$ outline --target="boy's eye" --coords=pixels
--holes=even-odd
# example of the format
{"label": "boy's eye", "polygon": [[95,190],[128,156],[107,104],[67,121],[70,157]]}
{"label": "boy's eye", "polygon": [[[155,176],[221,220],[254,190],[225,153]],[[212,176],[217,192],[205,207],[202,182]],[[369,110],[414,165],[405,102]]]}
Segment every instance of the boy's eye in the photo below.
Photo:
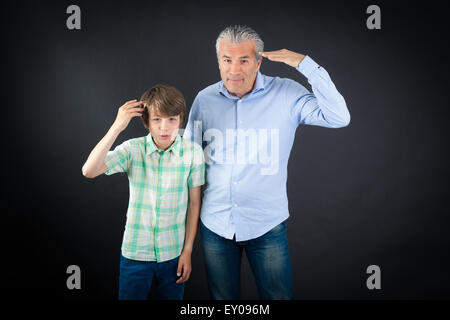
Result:
{"label": "boy's eye", "polygon": [[172,117],[170,119],[171,121],[175,121],[177,119]]}
{"label": "boy's eye", "polygon": [[156,121],[160,120],[160,118],[153,118],[154,121]]}

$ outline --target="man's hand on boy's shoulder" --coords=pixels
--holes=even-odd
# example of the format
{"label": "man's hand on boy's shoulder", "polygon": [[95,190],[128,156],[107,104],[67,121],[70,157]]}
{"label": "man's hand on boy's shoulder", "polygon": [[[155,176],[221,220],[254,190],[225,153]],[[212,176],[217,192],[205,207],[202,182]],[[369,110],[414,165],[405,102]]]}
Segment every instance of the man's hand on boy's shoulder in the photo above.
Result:
{"label": "man's hand on boy's shoulder", "polygon": [[189,278],[192,270],[191,263],[191,252],[183,250],[179,258],[177,272],[177,276],[182,276],[175,282],[177,283],[181,283],[186,282]]}
{"label": "man's hand on boy's shoulder", "polygon": [[138,101],[136,99],[128,101],[119,108],[118,113],[116,119],[112,125],[114,129],[121,131],[125,130],[129,123],[132,118],[137,116],[141,117],[144,110],[144,108],[138,107],[144,103],[142,101]]}

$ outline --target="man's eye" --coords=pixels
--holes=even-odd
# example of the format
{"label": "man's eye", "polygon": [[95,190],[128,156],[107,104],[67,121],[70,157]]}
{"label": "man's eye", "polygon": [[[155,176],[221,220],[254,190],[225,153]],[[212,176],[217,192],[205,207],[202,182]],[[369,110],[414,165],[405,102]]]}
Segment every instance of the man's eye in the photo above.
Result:
{"label": "man's eye", "polygon": [[241,63],[247,63],[249,61],[247,60],[241,60]]}
{"label": "man's eye", "polygon": [[228,63],[232,62],[231,61],[230,59],[225,59],[224,61]]}

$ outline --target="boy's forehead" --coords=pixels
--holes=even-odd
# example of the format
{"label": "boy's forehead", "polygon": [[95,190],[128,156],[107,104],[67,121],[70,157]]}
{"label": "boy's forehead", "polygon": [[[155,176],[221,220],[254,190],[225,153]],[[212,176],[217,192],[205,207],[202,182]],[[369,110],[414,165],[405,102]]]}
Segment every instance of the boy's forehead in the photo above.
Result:
{"label": "boy's forehead", "polygon": [[149,108],[149,114],[152,116],[167,116],[159,110],[159,109],[152,106],[150,107]]}
{"label": "boy's forehead", "polygon": [[170,116],[160,111],[159,109],[152,106],[153,107],[149,107],[149,113],[150,117],[160,117],[165,118],[172,117],[174,116]]}

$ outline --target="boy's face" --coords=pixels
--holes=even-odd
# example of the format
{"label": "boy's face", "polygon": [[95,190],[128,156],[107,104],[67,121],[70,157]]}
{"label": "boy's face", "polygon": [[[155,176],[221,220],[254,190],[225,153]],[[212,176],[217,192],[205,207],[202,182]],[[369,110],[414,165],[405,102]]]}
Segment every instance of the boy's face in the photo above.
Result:
{"label": "boy's face", "polygon": [[154,108],[150,108],[149,117],[149,130],[157,147],[165,150],[170,147],[173,142],[177,136],[180,125],[180,115],[174,116],[169,116],[162,114]]}

